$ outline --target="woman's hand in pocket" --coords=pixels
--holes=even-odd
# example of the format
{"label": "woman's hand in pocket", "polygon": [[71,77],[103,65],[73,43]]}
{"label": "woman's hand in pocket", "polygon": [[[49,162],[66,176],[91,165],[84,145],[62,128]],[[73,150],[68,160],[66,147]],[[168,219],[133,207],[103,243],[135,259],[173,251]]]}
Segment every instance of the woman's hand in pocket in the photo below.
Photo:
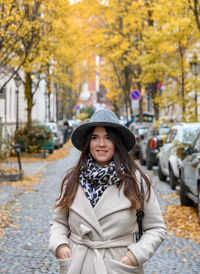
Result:
{"label": "woman's hand in pocket", "polygon": [[126,256],[125,256],[121,259],[121,263],[131,266],[134,266],[130,259]]}
{"label": "woman's hand in pocket", "polygon": [[59,247],[58,247],[57,251],[57,255],[58,259],[64,259],[72,257],[72,254],[68,246],[67,245],[63,245]]}
{"label": "woman's hand in pocket", "polygon": [[126,256],[125,256],[121,259],[121,263],[123,263],[130,266],[138,266],[138,264],[137,260],[135,256],[132,252],[128,251],[126,254]]}

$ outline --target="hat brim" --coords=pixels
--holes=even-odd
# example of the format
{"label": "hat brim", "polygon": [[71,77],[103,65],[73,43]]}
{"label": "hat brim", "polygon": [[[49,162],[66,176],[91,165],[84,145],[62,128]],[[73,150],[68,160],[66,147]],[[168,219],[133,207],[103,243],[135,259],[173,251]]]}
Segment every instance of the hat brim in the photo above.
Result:
{"label": "hat brim", "polygon": [[121,137],[125,147],[126,147],[127,151],[129,151],[133,149],[135,145],[136,141],[134,134],[126,127],[120,124],[109,122],[104,122],[106,121],[102,122],[91,122],[85,123],[77,127],[72,134],[71,140],[73,145],[79,150],[81,151],[83,148],[86,140],[85,139],[87,135],[88,130],[93,127],[100,126],[111,127],[116,129]]}

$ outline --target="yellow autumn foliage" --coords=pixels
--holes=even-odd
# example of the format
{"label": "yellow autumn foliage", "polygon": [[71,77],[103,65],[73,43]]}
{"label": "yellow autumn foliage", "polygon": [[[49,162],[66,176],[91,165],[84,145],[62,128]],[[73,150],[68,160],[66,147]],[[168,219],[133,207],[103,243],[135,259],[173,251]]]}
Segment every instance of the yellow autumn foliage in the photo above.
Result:
{"label": "yellow autumn foliage", "polygon": [[[121,96],[121,102],[116,103],[131,109],[131,102],[129,96],[130,91],[134,88],[138,89],[150,83],[162,82],[167,89],[160,95],[156,89],[149,94],[160,108],[167,104],[174,104],[173,99],[168,93],[171,88],[179,100],[177,102],[182,109],[184,118],[191,111],[192,100],[188,95],[194,87],[194,77],[192,77],[189,65],[190,57],[194,51],[199,51],[198,39],[199,33],[194,14],[195,10],[194,1],[170,0],[135,1],[129,0],[112,0],[108,1],[84,0],[72,4],[67,0],[43,0],[39,1],[31,0],[16,1],[12,0],[0,1],[0,21],[1,31],[0,38],[2,42],[0,48],[1,71],[3,72],[21,69],[28,73],[34,74],[35,78],[44,78],[48,81],[53,81],[56,85],[60,100],[65,103],[64,109],[73,109],[77,102],[84,82],[89,81],[96,69],[94,55],[103,57],[104,65],[101,69],[103,77],[101,78],[108,91],[108,96],[111,101],[116,102],[119,92]],[[51,77],[46,77],[47,67],[51,73]],[[183,103],[188,99],[191,103],[187,105]],[[196,17],[200,16],[197,11]]]}

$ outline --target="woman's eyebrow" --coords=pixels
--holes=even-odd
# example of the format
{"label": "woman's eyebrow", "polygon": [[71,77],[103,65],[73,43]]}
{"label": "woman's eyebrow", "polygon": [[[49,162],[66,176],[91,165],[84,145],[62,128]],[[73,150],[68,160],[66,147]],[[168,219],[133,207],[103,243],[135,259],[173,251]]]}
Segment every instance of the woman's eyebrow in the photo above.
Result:
{"label": "woman's eyebrow", "polygon": [[[95,137],[100,135],[96,134],[93,134],[90,136],[95,136]],[[108,137],[109,137],[109,134],[106,134],[103,136]]]}

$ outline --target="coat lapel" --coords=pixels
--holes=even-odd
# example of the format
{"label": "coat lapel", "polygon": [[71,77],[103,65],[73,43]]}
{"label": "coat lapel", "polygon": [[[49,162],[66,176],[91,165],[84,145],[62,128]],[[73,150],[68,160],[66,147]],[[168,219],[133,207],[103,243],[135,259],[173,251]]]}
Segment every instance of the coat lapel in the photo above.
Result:
{"label": "coat lapel", "polygon": [[119,192],[119,188],[115,185],[111,185],[105,190],[103,194],[100,198],[96,205],[95,204],[94,210],[98,220],[99,220],[108,215],[121,210],[129,208],[131,204],[129,199],[123,194],[124,186],[123,184]]}
{"label": "coat lapel", "polygon": [[72,204],[70,208],[77,214],[82,218],[94,229],[95,229],[98,234],[102,237],[103,237],[103,232],[93,208],[92,207],[89,200],[86,196],[81,186],[79,185],[77,192],[77,195],[76,195],[73,203]]}
{"label": "coat lapel", "polygon": [[72,205],[71,206],[71,210],[72,210],[82,218],[91,226],[92,226],[100,236],[101,237],[103,237],[103,231],[99,221],[101,219],[108,215],[121,210],[129,208],[131,204],[127,197],[126,198],[124,194],[123,193],[124,188],[122,184],[120,191],[116,185],[110,185],[104,192],[97,203],[93,209],[92,207],[89,200],[86,196],[81,186],[78,187],[77,194]]}

